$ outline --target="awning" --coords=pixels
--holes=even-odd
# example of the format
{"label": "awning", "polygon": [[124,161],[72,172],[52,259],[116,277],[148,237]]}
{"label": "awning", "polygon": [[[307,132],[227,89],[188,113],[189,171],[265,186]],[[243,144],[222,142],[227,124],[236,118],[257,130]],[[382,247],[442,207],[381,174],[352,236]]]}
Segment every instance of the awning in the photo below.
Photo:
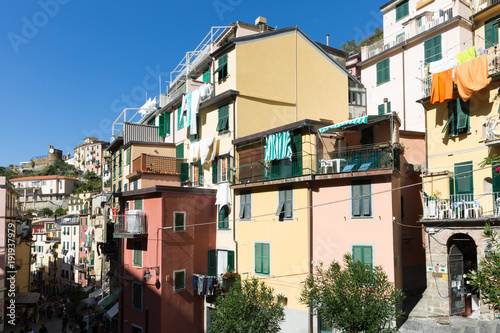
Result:
{"label": "awning", "polygon": [[97,297],[101,295],[102,293],[106,292],[109,288],[109,286],[107,286],[102,288],[101,288],[89,294],[89,298],[92,297]]}
{"label": "awning", "polygon": [[87,287],[86,287],[82,289],[85,293],[89,293],[91,290],[93,286],[89,286]]}
{"label": "awning", "polygon": [[100,307],[102,311],[103,310],[105,309],[115,302],[118,298],[118,291],[116,292],[111,294],[107,296],[98,302],[98,307]]}
{"label": "awning", "polygon": [[364,117],[357,118],[346,121],[328,126],[320,129],[318,131],[320,134],[325,132],[331,129],[335,129],[346,126],[351,125],[353,125],[366,124],[368,120],[368,116],[364,116]]}
{"label": "awning", "polygon": [[105,315],[107,316],[110,321],[118,312],[119,310],[119,304],[118,302],[108,311],[107,311]]}
{"label": "awning", "polygon": [[269,135],[266,139],[265,158],[266,162],[270,161],[283,159],[292,157],[292,153],[290,132],[285,131],[283,132],[277,133]]}
{"label": "awning", "polygon": [[96,297],[90,297],[85,299],[84,299],[80,302],[82,302],[90,306],[95,305],[97,302],[95,298]]}

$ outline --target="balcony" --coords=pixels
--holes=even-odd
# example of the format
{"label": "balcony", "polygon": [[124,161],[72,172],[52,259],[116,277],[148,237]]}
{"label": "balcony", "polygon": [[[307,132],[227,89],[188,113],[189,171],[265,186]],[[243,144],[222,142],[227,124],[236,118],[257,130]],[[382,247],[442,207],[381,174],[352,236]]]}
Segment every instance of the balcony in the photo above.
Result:
{"label": "balcony", "polygon": [[115,225],[114,233],[113,234],[115,238],[140,238],[147,237],[146,219],[146,215],[144,211],[135,211],[135,213],[130,212],[126,215],[121,215],[117,216],[117,222]]}
{"label": "balcony", "polygon": [[442,220],[453,221],[463,220],[474,221],[486,221],[494,219],[500,219],[500,192],[489,192],[491,193],[471,194],[461,194],[446,196],[442,196],[434,195],[430,196],[424,195],[424,204],[422,221]]}
{"label": "balcony", "polygon": [[490,147],[500,146],[500,115],[494,115],[496,116],[487,117],[486,120],[484,127],[485,127],[485,136],[484,140],[485,144],[486,145]]}
{"label": "balcony", "polygon": [[480,1],[476,12],[482,11],[483,10],[500,2],[500,0],[482,0],[484,1]]}
{"label": "balcony", "polygon": [[379,170],[399,170],[400,162],[401,147],[398,143],[392,146],[388,144],[382,144],[369,147],[356,149],[346,149],[322,154],[312,155],[303,153],[293,154],[291,158],[268,162],[262,160],[247,164],[243,164],[239,166],[237,184],[275,180],[283,178],[297,177],[315,174],[317,175],[338,174],[349,174],[359,172],[369,172]]}
{"label": "balcony", "polygon": [[131,123],[124,123],[124,145],[131,141],[150,142],[162,142],[164,141],[162,137],[159,137],[159,127],[155,126],[139,124]]}
{"label": "balcony", "polygon": [[148,173],[157,174],[176,175],[180,175],[181,171],[181,163],[185,163],[187,160],[171,157],[158,156],[142,154],[134,160],[132,164],[132,172]]}
{"label": "balcony", "polygon": [[60,242],[61,240],[61,238],[59,237],[48,236],[45,238],[45,242]]}

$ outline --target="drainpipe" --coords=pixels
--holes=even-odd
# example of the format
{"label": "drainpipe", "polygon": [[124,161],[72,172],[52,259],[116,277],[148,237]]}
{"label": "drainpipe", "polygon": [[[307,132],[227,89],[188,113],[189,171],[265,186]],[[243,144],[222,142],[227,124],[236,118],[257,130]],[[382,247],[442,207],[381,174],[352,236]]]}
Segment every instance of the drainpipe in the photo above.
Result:
{"label": "drainpipe", "polygon": [[[235,259],[234,257],[235,262],[234,264],[235,270],[237,273],[239,267],[238,266],[238,244],[236,230],[236,225],[235,208],[234,210],[235,204],[235,192],[233,189],[232,198],[233,206],[232,213],[234,218],[233,219],[233,240],[235,244]],[[236,138],[236,96],[233,96],[233,140],[237,139]],[[233,165],[236,165],[236,149],[234,145],[233,146],[233,158],[234,160]],[[236,167],[234,170],[236,174]]]}
{"label": "drainpipe", "polygon": [[407,128],[406,115],[406,101],[405,94],[406,96],[405,89],[406,91],[405,86],[406,82],[405,81],[405,55],[404,57],[405,48],[403,44],[402,49],[402,65],[403,85],[403,116],[404,130],[408,129]]}
{"label": "drainpipe", "polygon": [[[313,259],[313,223],[312,192],[311,184],[308,181],[307,185],[308,195],[308,209],[309,213],[308,217],[309,231],[309,250],[308,248],[309,256],[309,274],[313,275],[313,263],[312,265]],[[314,332],[313,315],[313,308],[309,306],[309,331],[310,333]]]}

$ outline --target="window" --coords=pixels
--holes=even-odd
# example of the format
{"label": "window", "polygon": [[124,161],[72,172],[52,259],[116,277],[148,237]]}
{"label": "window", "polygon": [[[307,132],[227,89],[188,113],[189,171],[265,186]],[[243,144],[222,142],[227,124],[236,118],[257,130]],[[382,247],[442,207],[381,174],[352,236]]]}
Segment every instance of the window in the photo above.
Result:
{"label": "window", "polygon": [[127,192],[128,190],[128,184],[126,184],[128,183],[124,184],[124,192]]}
{"label": "window", "polygon": [[135,180],[133,183],[133,190],[137,190],[138,188],[138,180]]}
{"label": "window", "polygon": [[409,15],[409,0],[406,0],[396,5],[396,21],[397,21]]}
{"label": "window", "polygon": [[218,228],[221,229],[229,229],[229,209],[227,205],[225,205],[221,207],[219,205],[218,216]]}
{"label": "window", "polygon": [[171,114],[167,112],[165,112],[165,113],[159,116],[159,136],[161,137],[165,137],[169,135],[170,135],[170,129],[171,125],[170,124]]}
{"label": "window", "polygon": [[134,210],[143,210],[143,199],[141,198],[137,199],[135,199],[134,202]]}
{"label": "window", "polygon": [[377,85],[390,81],[390,57],[386,59],[381,61],[377,63],[376,68],[377,66]]}
{"label": "window", "polygon": [[268,243],[255,243],[255,273],[268,275],[270,272],[270,244]]}
{"label": "window", "polygon": [[[149,119],[147,123],[147,125],[151,126],[155,126],[156,125],[156,121],[155,117],[153,117]],[[161,116],[162,115],[158,116],[161,117]]]}
{"label": "window", "polygon": [[133,266],[142,267],[143,251],[142,241],[140,240],[135,240],[133,244]]}
{"label": "window", "polygon": [[240,193],[240,207],[239,218],[242,220],[249,220],[251,217],[251,193],[246,193],[242,192],[244,193]]}
{"label": "window", "polygon": [[130,163],[130,150],[131,148],[130,147],[126,149],[126,165],[129,165]]}
{"label": "window", "polygon": [[285,219],[292,219],[293,217],[293,190],[291,189],[281,189],[279,190],[278,199],[278,208],[275,215],[279,216],[279,220],[282,221]]}
{"label": "window", "polygon": [[443,128],[442,133],[448,132],[448,136],[457,136],[457,135],[470,133],[470,106],[469,101],[465,102],[462,99],[458,98],[448,102],[448,120]]}
{"label": "window", "polygon": [[224,79],[228,76],[227,54],[225,54],[218,59],[218,66],[214,73],[214,75],[218,73],[218,81],[220,81]]}
{"label": "window", "polygon": [[174,282],[174,292],[177,292],[185,290],[185,277],[186,271],[184,270],[178,270],[173,272]]}
{"label": "window", "polygon": [[176,146],[176,158],[178,158],[183,159],[184,157],[184,143],[182,143]]}
{"label": "window", "polygon": [[181,106],[179,106],[177,110],[177,128],[178,130],[183,128],[184,126],[184,114],[185,113],[181,112]]}
{"label": "window", "polygon": [[424,42],[424,55],[425,63],[428,64],[434,61],[440,60],[442,59],[441,48],[441,35],[438,35],[434,37],[429,39]]}
{"label": "window", "polygon": [[402,43],[405,39],[405,35],[407,35],[403,32],[397,35],[396,36],[396,43]]}
{"label": "window", "polygon": [[319,325],[319,332],[322,333],[332,333],[332,329],[330,325],[325,320],[324,321],[322,317],[318,316]]}
{"label": "window", "polygon": [[174,232],[182,232],[186,231],[186,216],[185,218],[186,213],[184,212],[174,212]]}
{"label": "window", "polygon": [[229,173],[230,171],[229,166],[229,162],[230,156],[229,155],[226,155],[222,156],[218,156],[212,163],[212,184],[227,182],[229,179]]}
{"label": "window", "polygon": [[[462,195],[466,194],[468,195],[472,195],[474,191],[473,188],[473,166],[472,161],[467,161],[469,162],[457,163],[454,166],[455,180],[454,184],[455,186],[454,193],[457,195]],[[468,200],[472,200],[472,198],[463,198],[463,199]],[[458,201],[462,198],[457,198]]]}
{"label": "window", "polygon": [[210,67],[208,67],[204,70],[203,75],[202,81],[208,83],[210,82]]}
{"label": "window", "polygon": [[352,254],[353,260],[354,262],[359,261],[363,262],[365,264],[370,265],[373,269],[373,251],[372,246],[367,246],[357,245],[352,247]]}
{"label": "window", "polygon": [[227,131],[228,131],[229,115],[229,105],[225,105],[218,108],[218,122],[216,130],[220,132]]}
{"label": "window", "polygon": [[121,192],[122,186],[122,181],[120,180],[118,181],[117,192]]}
{"label": "window", "polygon": [[366,105],[365,100],[365,94],[364,92],[354,91],[350,91],[349,94],[349,99],[350,97],[349,104],[352,105],[360,106],[364,106]]}
{"label": "window", "polygon": [[191,164],[191,175],[192,185],[195,186],[199,186],[203,185],[203,167],[200,159],[198,161]]}
{"label": "window", "polygon": [[201,128],[200,117],[199,113],[197,113],[196,116],[196,127],[197,131],[196,134],[190,134],[190,140],[191,142],[195,142],[199,141]]}
{"label": "window", "polygon": [[500,18],[500,16],[497,16],[485,22],[485,48],[489,48],[494,46],[498,44],[498,32],[499,24],[497,20]]}
{"label": "window", "polygon": [[[386,102],[388,103],[385,103],[378,105],[378,115],[382,115],[386,113],[391,113],[391,102]],[[385,105],[387,104],[387,110],[385,106]]]}
{"label": "window", "polygon": [[63,185],[63,183],[61,180],[59,183],[59,189],[62,189]]}
{"label": "window", "polygon": [[357,181],[351,183],[352,193],[352,217],[372,217],[371,200],[371,181]]}
{"label": "window", "polygon": [[132,308],[142,311],[142,299],[143,293],[142,284],[137,282],[133,282],[132,285]]}

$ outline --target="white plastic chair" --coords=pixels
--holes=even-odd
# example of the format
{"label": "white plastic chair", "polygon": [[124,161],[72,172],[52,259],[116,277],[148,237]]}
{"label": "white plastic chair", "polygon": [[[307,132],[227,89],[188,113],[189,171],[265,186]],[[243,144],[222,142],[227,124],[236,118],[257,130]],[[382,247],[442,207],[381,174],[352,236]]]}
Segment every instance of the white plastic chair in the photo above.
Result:
{"label": "white plastic chair", "polygon": [[447,218],[452,219],[456,218],[455,217],[454,211],[447,200],[440,200],[438,204],[438,207],[439,219]]}
{"label": "white plastic chair", "polygon": [[464,210],[465,218],[479,218],[479,206],[476,202],[472,201],[465,202],[464,200]]}

